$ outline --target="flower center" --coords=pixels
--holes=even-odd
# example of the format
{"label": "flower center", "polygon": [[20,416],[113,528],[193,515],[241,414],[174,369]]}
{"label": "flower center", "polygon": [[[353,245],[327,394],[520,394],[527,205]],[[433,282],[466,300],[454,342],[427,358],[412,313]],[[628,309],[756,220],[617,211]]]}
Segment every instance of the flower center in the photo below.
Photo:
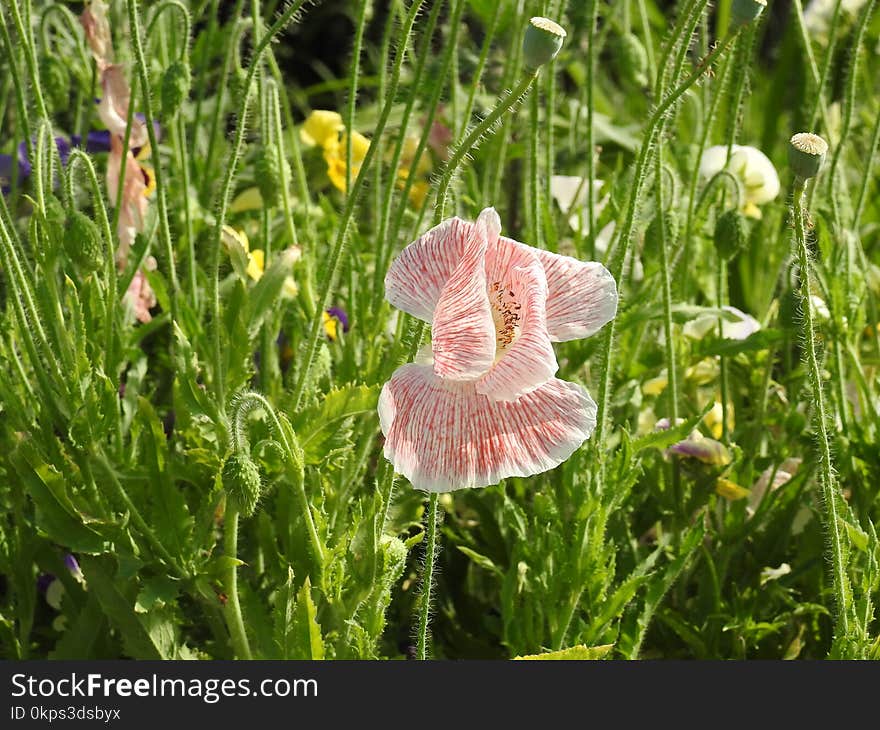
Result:
{"label": "flower center", "polygon": [[513,291],[503,286],[501,282],[496,281],[489,286],[489,297],[496,334],[496,362],[511,347],[518,337],[520,332],[520,317],[521,304],[517,302]]}

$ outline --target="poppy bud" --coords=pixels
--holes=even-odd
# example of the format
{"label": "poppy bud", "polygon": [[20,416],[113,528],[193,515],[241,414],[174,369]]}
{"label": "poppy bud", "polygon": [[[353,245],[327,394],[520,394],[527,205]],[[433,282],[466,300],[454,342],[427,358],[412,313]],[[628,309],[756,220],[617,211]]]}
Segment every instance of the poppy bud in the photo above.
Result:
{"label": "poppy bud", "polygon": [[100,267],[103,260],[103,245],[99,229],[93,221],[81,212],[75,211],[68,216],[64,233],[63,242],[64,250],[71,261],[78,266],[86,271],[95,271]]}
{"label": "poppy bud", "polygon": [[282,201],[282,194],[284,190],[284,178],[281,167],[278,163],[277,149],[272,147],[263,149],[256,161],[256,180],[264,205],[272,207],[280,205]]}
{"label": "poppy bud", "polygon": [[226,461],[222,470],[222,483],[227,495],[230,505],[245,517],[251,516],[254,512],[261,494],[261,481],[258,467],[248,454],[239,452],[231,455]]}
{"label": "poppy bud", "polygon": [[619,40],[620,65],[623,72],[629,81],[643,87],[648,85],[648,62],[647,51],[638,37],[632,33],[625,33]]}
{"label": "poppy bud", "polygon": [[671,245],[677,240],[679,232],[679,219],[675,211],[670,210],[656,214],[650,223],[645,233],[645,239],[646,245],[659,247],[661,243],[661,224],[663,227],[663,241],[667,247]]}
{"label": "poppy bud", "polygon": [[741,25],[750,23],[758,18],[767,6],[767,0],[733,0],[731,8],[731,20],[734,25]]}
{"label": "poppy bud", "polygon": [[71,83],[69,68],[58,56],[46,55],[40,59],[39,70],[40,82],[51,107],[56,110],[64,109],[69,102]]}
{"label": "poppy bud", "polygon": [[161,82],[161,99],[163,112],[169,118],[173,118],[178,112],[189,94],[191,83],[191,72],[188,64],[179,60],[172,63],[164,72]]}
{"label": "poppy bud", "polygon": [[723,259],[728,261],[732,259],[746,247],[747,237],[746,223],[743,215],[737,209],[730,209],[719,216],[716,222],[713,240],[714,245],[719,256]]}
{"label": "poppy bud", "polygon": [[566,32],[560,25],[553,21],[543,17],[532,17],[526,30],[523,43],[523,55],[526,68],[534,71],[555,58],[561,49]]}
{"label": "poppy bud", "polygon": [[789,155],[789,164],[796,177],[804,180],[814,177],[819,171],[824,161],[828,148],[827,142],[821,137],[814,133],[796,133],[790,140]]}

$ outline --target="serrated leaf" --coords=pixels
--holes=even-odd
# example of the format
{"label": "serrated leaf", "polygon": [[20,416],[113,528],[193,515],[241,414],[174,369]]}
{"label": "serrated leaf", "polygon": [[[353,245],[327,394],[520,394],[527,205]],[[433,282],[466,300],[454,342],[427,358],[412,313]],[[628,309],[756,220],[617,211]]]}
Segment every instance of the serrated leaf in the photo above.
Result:
{"label": "serrated leaf", "polygon": [[560,650],[537,654],[520,656],[514,657],[514,660],[573,660],[577,661],[584,660],[599,660],[605,657],[613,647],[613,644],[609,644],[590,647],[584,645],[580,645]]}
{"label": "serrated leaf", "polygon": [[275,607],[275,641],[279,650],[281,659],[290,659],[294,657],[295,643],[293,629],[293,623],[296,604],[296,598],[293,581],[294,577],[292,568],[288,565],[288,576],[283,588],[279,593]]}
{"label": "serrated leaf", "polygon": [[379,386],[353,385],[354,384],[331,390],[317,406],[303,410],[297,417],[294,426],[307,464],[321,464],[330,450],[342,446],[339,441],[346,439],[347,429],[340,428],[340,422],[362,413],[375,412],[378,401]]}
{"label": "serrated leaf", "polygon": [[37,508],[37,524],[54,541],[75,552],[98,554],[104,551],[104,538],[85,524],[87,520],[75,507],[67,494],[65,480],[52,466],[43,463],[29,439],[25,439],[11,455],[10,460]]}
{"label": "serrated leaf", "polygon": [[146,613],[156,608],[161,608],[170,603],[176,598],[178,591],[178,583],[165,576],[161,576],[145,580],[137,597],[134,608],[136,613]]}
{"label": "serrated leaf", "polygon": [[294,613],[292,630],[297,659],[320,660],[324,658],[324,648],[320,625],[316,622],[317,610],[311,595],[311,585],[308,576],[298,592]]}

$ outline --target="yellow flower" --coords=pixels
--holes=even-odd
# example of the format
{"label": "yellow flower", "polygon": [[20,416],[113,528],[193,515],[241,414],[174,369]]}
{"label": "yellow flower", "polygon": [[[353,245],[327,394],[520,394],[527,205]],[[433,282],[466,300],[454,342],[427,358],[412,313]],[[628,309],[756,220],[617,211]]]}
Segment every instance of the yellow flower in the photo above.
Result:
{"label": "yellow flower", "polygon": [[[714,438],[719,439],[723,433],[723,408],[721,403],[716,401],[711,409],[704,418],[704,423]],[[727,411],[727,422],[728,430],[732,431],[735,425],[734,413],[732,404],[728,404]]]}
{"label": "yellow flower", "polygon": [[[225,224],[222,229],[222,240],[229,250],[235,264],[236,257],[246,276],[256,282],[262,278],[265,270],[265,252],[261,249],[250,250],[247,234],[242,230],[233,228]],[[298,288],[292,277],[288,275],[284,282],[282,291],[285,296],[292,298],[298,294]],[[302,255],[299,247],[291,247],[288,251],[292,254],[290,262],[295,262]]]}
{"label": "yellow flower", "polygon": [[645,382],[642,386],[642,391],[644,395],[655,396],[660,395],[665,389],[668,383],[668,379],[665,369],[660,375]]}
{"label": "yellow flower", "polygon": [[317,146],[325,148],[330,144],[338,143],[340,132],[344,130],[344,126],[341,115],[336,112],[324,110],[314,110],[305,121],[300,131],[300,137],[304,144],[311,146]]}
{"label": "yellow flower", "polygon": [[[338,143],[329,143],[324,146],[324,157],[328,167],[328,175],[334,186],[342,192],[346,192],[346,155],[347,139],[344,134]],[[351,134],[352,150],[352,165],[351,174],[352,180],[356,177],[365,158],[370,145],[369,140],[361,134],[355,131]]]}
{"label": "yellow flower", "polygon": [[721,478],[717,480],[715,488],[716,493],[729,501],[733,501],[746,498],[750,495],[750,491],[742,487],[727,479]]}
{"label": "yellow flower", "polygon": [[336,341],[338,334],[337,329],[338,323],[337,319],[332,316],[325,310],[323,313],[323,325],[326,336],[332,341]]}
{"label": "yellow flower", "polygon": [[263,208],[263,200],[258,187],[254,186],[246,189],[237,195],[231,203],[229,209],[230,213],[237,213],[255,210],[259,210]]}

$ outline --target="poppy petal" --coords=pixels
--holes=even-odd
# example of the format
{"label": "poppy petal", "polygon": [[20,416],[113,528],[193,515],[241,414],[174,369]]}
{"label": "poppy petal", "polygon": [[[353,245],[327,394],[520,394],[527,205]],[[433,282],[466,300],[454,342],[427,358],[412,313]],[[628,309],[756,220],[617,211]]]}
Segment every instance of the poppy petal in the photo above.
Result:
{"label": "poppy petal", "polygon": [[551,341],[564,341],[585,338],[594,334],[616,315],[618,300],[616,283],[608,270],[599,262],[583,262],[576,259],[542,250],[536,250],[536,254],[543,265],[547,281],[548,292],[546,307],[546,321]]}
{"label": "poppy petal", "polygon": [[552,469],[567,459],[591,435],[596,423],[596,405],[582,386],[553,378],[537,389],[512,402],[494,402],[476,392],[475,384],[450,382],[437,377],[429,366],[412,363],[399,368],[384,387],[379,400],[380,422],[385,438],[384,455],[416,488],[432,492],[442,492],[494,484],[508,477],[527,477]]}
{"label": "poppy petal", "polygon": [[477,384],[477,391],[494,400],[513,400],[537,388],[555,375],[558,366],[546,325],[545,307],[548,290],[543,267],[533,249],[502,238],[488,253],[486,263],[488,288],[496,329],[496,361],[494,366]]}
{"label": "poppy petal", "polygon": [[439,376],[456,380],[472,380],[487,372],[494,362],[496,351],[496,332],[487,291],[485,258],[490,241],[497,240],[500,222],[493,208],[481,213],[476,223],[471,229],[461,258],[442,290],[434,310],[432,329],[432,348],[435,371]]}

